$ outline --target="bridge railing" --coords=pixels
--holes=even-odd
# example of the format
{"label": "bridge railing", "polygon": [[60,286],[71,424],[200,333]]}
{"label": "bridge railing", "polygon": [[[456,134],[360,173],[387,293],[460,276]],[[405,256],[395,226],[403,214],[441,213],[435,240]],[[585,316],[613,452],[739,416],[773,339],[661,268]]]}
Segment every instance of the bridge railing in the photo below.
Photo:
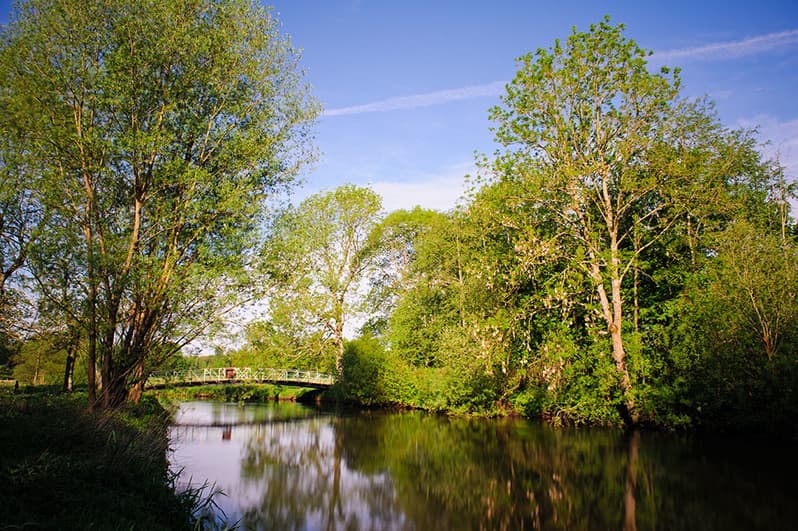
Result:
{"label": "bridge railing", "polygon": [[255,368],[249,367],[224,367],[220,368],[188,369],[187,370],[158,372],[150,374],[145,386],[159,386],[198,383],[239,383],[250,382],[257,383],[282,382],[303,383],[327,386],[332,385],[335,381],[335,376],[317,371],[306,371],[294,369]]}

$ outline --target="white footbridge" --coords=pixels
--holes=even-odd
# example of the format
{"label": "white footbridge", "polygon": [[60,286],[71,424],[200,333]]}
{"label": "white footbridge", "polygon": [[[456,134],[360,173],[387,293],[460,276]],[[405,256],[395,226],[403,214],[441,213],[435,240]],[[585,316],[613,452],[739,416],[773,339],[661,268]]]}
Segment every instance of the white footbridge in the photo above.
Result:
{"label": "white footbridge", "polygon": [[225,367],[221,368],[189,369],[180,371],[170,371],[150,374],[145,384],[145,389],[160,389],[172,387],[200,386],[204,385],[267,384],[324,389],[331,387],[335,382],[335,376],[315,371],[308,371],[293,369],[256,368],[248,367]]}

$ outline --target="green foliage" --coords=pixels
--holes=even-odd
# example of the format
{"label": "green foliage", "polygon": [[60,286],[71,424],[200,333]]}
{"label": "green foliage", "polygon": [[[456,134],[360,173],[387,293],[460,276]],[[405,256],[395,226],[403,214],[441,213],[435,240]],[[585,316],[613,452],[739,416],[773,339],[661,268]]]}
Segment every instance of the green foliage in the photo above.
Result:
{"label": "green foliage", "polygon": [[392,369],[386,365],[388,361],[383,347],[379,340],[368,336],[364,336],[346,343],[343,360],[344,368],[342,386],[342,392],[345,399],[367,405],[382,404],[389,402],[389,397],[392,393],[387,389],[384,379],[384,373]]}
{"label": "green foliage", "polygon": [[136,406],[110,415],[94,416],[85,411],[85,395],[12,394],[0,393],[0,446],[4,449],[0,458],[0,520],[6,526],[17,527],[35,526],[44,529],[188,529],[191,525],[191,498],[176,495],[166,456],[168,415],[154,400],[146,399]]}
{"label": "green foliage", "polygon": [[74,347],[76,358],[75,368],[72,379],[73,384],[85,384],[87,378],[84,351],[80,344],[70,345],[70,335],[63,333],[41,333],[26,340],[18,342],[10,353],[8,367],[14,378],[27,385],[63,386],[63,382],[68,349]]}
{"label": "green foliage", "polygon": [[718,236],[717,256],[691,281],[679,306],[679,320],[673,345],[680,375],[677,382],[689,399],[688,411],[704,425],[729,429],[739,428],[772,431],[791,430],[798,415],[798,364],[795,355],[798,344],[798,323],[795,297],[798,292],[798,261],[795,242],[783,240],[761,228],[740,221]]}
{"label": "green foliage", "polygon": [[245,334],[246,342],[242,348],[231,355],[236,365],[251,365],[280,368],[312,369],[327,372],[335,372],[335,350],[326,330],[309,330],[302,326],[302,322],[294,317],[296,311],[291,305],[273,301],[270,320],[254,321],[247,325]]}
{"label": "green foliage", "polygon": [[369,236],[370,246],[374,251],[376,262],[378,269],[370,278],[369,304],[372,311],[372,322],[378,325],[374,331],[378,333],[384,332],[388,320],[396,307],[398,297],[405,291],[412,280],[411,269],[418,270],[420,264],[434,257],[428,255],[424,256],[425,251],[436,247],[423,245],[426,239],[436,239],[449,223],[447,216],[439,212],[415,207],[412,211],[400,210],[389,213],[382,221],[375,226]]}
{"label": "green foliage", "polygon": [[724,129],[710,101],[680,101],[678,71],[649,72],[645,52],[606,19],[585,33],[574,32],[566,42],[521,58],[516,78],[508,85],[502,106],[492,110],[499,142],[506,148],[492,161],[485,157],[469,202],[456,212],[434,216],[417,211],[387,217],[380,234],[391,269],[382,285],[392,308],[382,335],[392,369],[382,374],[412,379],[391,401],[432,409],[496,414],[512,407],[559,423],[600,424],[642,423],[675,428],[728,424],[789,426],[795,411],[795,301],[795,247],[786,199],[793,193],[779,164],[762,160],[752,131]]}
{"label": "green foliage", "polygon": [[345,185],[332,191],[319,193],[306,199],[297,207],[289,207],[275,216],[269,229],[269,236],[264,246],[261,266],[274,289],[270,295],[270,340],[289,347],[287,355],[297,355],[297,351],[320,358],[330,349],[334,354],[336,372],[340,378],[343,369],[344,331],[349,320],[363,312],[365,301],[361,286],[374,268],[376,257],[370,236],[381,210],[381,198],[369,188]]}
{"label": "green foliage", "polygon": [[529,416],[545,418],[557,424],[619,425],[622,421],[619,412],[622,405],[622,397],[618,391],[617,375],[612,360],[607,353],[606,339],[593,344],[576,341],[568,329],[552,327],[539,345],[537,355],[527,368],[524,387],[513,396],[513,404]]}
{"label": "green foliage", "polygon": [[160,371],[184,371],[196,366],[196,357],[188,357],[184,356],[178,352],[175,352],[170,355],[158,369]]}
{"label": "green foliage", "polygon": [[21,347],[18,353],[12,357],[11,362],[14,367],[13,373],[14,378],[25,384],[32,385],[58,385],[63,381],[66,352],[62,345],[58,344],[58,337],[46,336],[27,340]]}
{"label": "green foliage", "polygon": [[342,399],[368,405],[399,405],[434,410],[445,410],[448,406],[445,393],[446,380],[441,369],[431,369],[415,367],[397,355],[395,351],[387,350],[378,338],[368,335],[347,342],[344,357],[344,376],[338,391]]}
{"label": "green foliage", "polygon": [[[25,194],[42,210],[46,225],[30,250],[28,263],[41,298],[55,302],[71,327],[75,323],[89,335],[89,361],[102,364],[103,402],[108,407],[124,401],[129,387],[140,384],[143,372],[170,354],[160,346],[182,344],[237,301],[248,278],[244,273],[259,231],[266,200],[289,185],[300,167],[312,156],[307,147],[308,128],[319,108],[309,97],[298,64],[298,56],[269,11],[247,0],[185,2],[144,0],[139,2],[31,0],[21,4],[4,30],[0,59],[0,128],[15,154],[36,160],[37,179],[26,181]],[[29,166],[27,158],[12,168],[19,173]]]}
{"label": "green foliage", "polygon": [[11,360],[18,347],[14,344],[6,334],[0,332],[0,379],[4,379],[11,378],[12,370]]}
{"label": "green foliage", "polygon": [[37,183],[41,178],[41,164],[21,147],[22,139],[13,132],[3,128],[3,134],[0,140],[0,334],[12,333],[18,326],[25,299],[22,275],[28,256],[46,224],[46,218],[40,196],[33,191]]}
{"label": "green foliage", "polygon": [[396,309],[392,314],[389,323],[389,337],[392,349],[414,366],[423,367],[439,367],[442,363],[440,351],[442,336],[446,328],[456,322],[456,310],[452,297],[438,286],[421,283],[403,294]]}

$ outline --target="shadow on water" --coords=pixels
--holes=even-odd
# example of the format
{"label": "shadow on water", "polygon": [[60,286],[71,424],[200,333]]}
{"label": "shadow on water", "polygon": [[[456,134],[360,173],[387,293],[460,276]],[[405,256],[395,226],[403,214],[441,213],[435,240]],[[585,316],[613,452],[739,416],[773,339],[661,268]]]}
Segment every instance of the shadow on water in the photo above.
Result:
{"label": "shadow on water", "polygon": [[268,404],[241,407],[223,404],[186,404],[172,433],[175,441],[174,465],[199,482],[214,481],[228,494],[226,513],[249,529],[798,529],[796,500],[794,447],[768,447],[758,443],[592,429],[560,430],[518,419],[455,419],[415,412],[352,412],[342,415],[294,404]]}

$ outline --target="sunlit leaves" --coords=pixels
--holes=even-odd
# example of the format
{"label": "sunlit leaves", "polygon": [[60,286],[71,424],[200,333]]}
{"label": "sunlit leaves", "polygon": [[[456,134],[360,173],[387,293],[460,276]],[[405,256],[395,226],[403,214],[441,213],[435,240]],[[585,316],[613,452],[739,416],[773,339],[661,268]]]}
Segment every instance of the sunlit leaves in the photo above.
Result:
{"label": "sunlit leaves", "polygon": [[[53,217],[42,251],[73,247],[75,239],[83,241],[72,257],[77,274],[70,279],[84,292],[88,309],[99,321],[85,317],[81,325],[99,338],[104,353],[105,388],[139,371],[151,348],[161,343],[179,346],[204,328],[220,307],[231,305],[252,248],[266,200],[290,184],[299,167],[313,155],[306,142],[310,124],[319,108],[310,98],[298,64],[298,55],[269,12],[245,0],[185,2],[181,0],[128,2],[33,0],[23,4],[6,31],[0,59],[4,130],[18,132],[23,141],[16,148],[45,165],[36,188]],[[39,258],[44,279],[55,254]]]}
{"label": "sunlit leaves", "polygon": [[[381,198],[370,189],[351,185],[344,185],[332,191],[318,193],[306,199],[297,207],[290,207],[276,215],[269,229],[269,235],[264,247],[261,265],[274,289],[270,294],[270,304],[275,311],[270,318],[284,317],[275,321],[289,336],[319,344],[318,354],[325,351],[321,338],[333,344],[338,375],[342,374],[342,360],[344,349],[344,329],[353,317],[361,314],[366,296],[364,282],[377,263],[377,251],[370,236],[378,221],[381,208]],[[288,357],[296,353],[287,352]]]}

